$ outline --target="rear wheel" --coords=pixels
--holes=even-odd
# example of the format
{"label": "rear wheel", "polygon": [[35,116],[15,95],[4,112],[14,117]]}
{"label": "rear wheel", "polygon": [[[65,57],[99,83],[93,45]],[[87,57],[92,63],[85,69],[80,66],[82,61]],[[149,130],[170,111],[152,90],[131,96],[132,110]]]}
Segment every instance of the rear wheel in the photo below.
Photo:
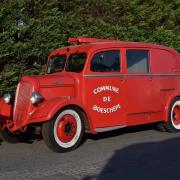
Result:
{"label": "rear wheel", "polygon": [[83,112],[76,108],[66,108],[59,112],[52,121],[48,121],[44,123],[43,122],[42,131],[42,135],[45,142],[49,148],[56,152],[64,152],[72,150],[78,147],[81,142],[82,139],[84,134],[84,117]]}
{"label": "rear wheel", "polygon": [[165,124],[165,129],[166,127],[167,131],[172,132],[179,132],[180,130],[180,98],[175,98],[171,104],[169,109],[169,113],[168,120]]}

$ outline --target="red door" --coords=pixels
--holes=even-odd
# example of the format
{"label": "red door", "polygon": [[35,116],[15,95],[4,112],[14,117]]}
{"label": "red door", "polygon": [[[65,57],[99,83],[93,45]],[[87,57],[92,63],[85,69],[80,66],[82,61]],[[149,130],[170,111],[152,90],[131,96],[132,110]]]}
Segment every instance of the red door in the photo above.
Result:
{"label": "red door", "polygon": [[152,75],[150,73],[150,53],[148,49],[127,49],[126,52],[126,69],[127,73],[126,78],[126,87],[127,97],[128,97],[126,106],[127,108],[127,125],[131,125],[147,123],[151,122],[151,117],[150,115],[155,112],[154,111],[153,104],[157,102],[152,101],[154,100],[153,96],[155,92],[154,91],[154,79]]}
{"label": "red door", "polygon": [[91,117],[91,120],[96,131],[103,131],[105,127],[111,129],[111,127],[117,128],[126,125],[125,110],[124,111],[125,106],[124,101],[125,103],[125,79],[122,73],[122,68],[123,64],[121,60],[122,55],[119,49],[108,49],[104,50],[100,50],[94,53],[89,61],[90,61],[89,66],[88,65],[89,71],[84,76],[85,80],[84,81],[84,102],[86,106]]}

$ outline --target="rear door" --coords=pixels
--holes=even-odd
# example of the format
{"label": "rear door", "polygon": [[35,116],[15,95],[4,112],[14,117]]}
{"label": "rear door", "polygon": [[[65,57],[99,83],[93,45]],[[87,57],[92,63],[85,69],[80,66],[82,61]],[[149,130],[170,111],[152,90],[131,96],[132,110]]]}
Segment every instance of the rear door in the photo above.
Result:
{"label": "rear door", "polygon": [[152,114],[154,109],[152,104],[157,103],[153,101],[154,89],[153,81],[154,81],[153,77],[150,72],[150,53],[149,49],[143,48],[139,48],[135,49],[128,48],[130,49],[126,49],[126,68],[127,76],[126,80],[127,86],[127,105],[126,103],[127,111],[127,124],[129,125],[133,125],[138,124],[147,123],[151,121],[150,116],[151,112]]}
{"label": "rear door", "polygon": [[87,70],[84,76],[84,87],[85,91],[84,96],[84,103],[86,106],[90,115],[93,126],[98,132],[105,127],[123,126],[126,124],[125,117],[125,111],[123,110],[124,106],[125,98],[125,80],[122,74],[123,65],[122,56],[120,49],[116,48],[114,49],[105,49],[99,50],[95,52],[90,56],[88,65]]}

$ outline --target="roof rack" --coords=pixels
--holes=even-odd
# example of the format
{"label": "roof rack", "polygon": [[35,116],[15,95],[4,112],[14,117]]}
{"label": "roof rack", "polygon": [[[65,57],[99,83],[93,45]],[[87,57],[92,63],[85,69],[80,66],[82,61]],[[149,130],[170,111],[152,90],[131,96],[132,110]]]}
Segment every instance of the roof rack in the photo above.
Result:
{"label": "roof rack", "polygon": [[106,39],[101,39],[93,38],[81,37],[77,37],[75,38],[68,38],[68,43],[71,44],[78,44],[89,43],[104,42],[117,42],[121,40],[119,40],[114,38]]}

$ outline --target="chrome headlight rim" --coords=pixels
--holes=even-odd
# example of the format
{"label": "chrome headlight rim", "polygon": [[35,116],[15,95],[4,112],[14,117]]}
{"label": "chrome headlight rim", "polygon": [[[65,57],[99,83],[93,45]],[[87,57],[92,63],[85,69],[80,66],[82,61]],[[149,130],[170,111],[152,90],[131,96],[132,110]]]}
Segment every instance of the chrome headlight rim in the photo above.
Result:
{"label": "chrome headlight rim", "polygon": [[43,99],[42,95],[41,94],[37,92],[33,92],[30,98],[30,100],[32,104],[36,104],[42,101]]}

